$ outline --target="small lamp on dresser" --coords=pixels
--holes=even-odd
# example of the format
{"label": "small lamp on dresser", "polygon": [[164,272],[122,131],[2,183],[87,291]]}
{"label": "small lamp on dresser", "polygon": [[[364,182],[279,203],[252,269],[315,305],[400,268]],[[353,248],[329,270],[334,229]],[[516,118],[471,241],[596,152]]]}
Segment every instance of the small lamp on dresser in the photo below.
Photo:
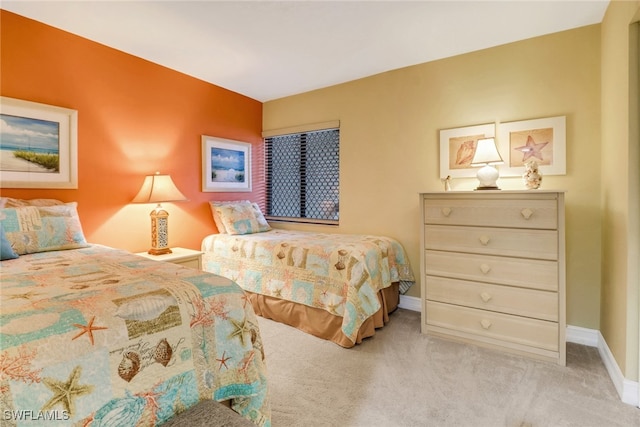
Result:
{"label": "small lamp on dresser", "polygon": [[477,140],[475,153],[470,166],[482,167],[478,170],[477,175],[479,185],[475,190],[499,190],[496,182],[499,177],[499,172],[493,165],[504,163],[497,149],[495,142],[495,138],[491,137]]}
{"label": "small lamp on dresser", "polygon": [[167,254],[172,252],[168,244],[168,219],[169,213],[162,207],[161,203],[166,202],[184,201],[188,200],[178,189],[169,175],[161,175],[158,171],[156,174],[146,176],[141,188],[131,203],[157,203],[156,207],[150,214],[151,219],[152,241],[152,246],[147,252],[152,255],[158,255]]}

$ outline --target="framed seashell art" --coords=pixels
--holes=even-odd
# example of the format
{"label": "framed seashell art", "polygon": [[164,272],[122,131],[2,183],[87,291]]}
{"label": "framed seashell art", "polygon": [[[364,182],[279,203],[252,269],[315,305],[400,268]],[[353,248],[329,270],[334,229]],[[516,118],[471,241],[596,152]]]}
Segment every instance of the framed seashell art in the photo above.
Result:
{"label": "framed seashell art", "polygon": [[481,139],[495,136],[495,123],[486,124],[456,128],[440,130],[440,177],[442,180],[454,178],[471,178],[476,177],[478,168],[470,165],[475,153],[477,141]]}

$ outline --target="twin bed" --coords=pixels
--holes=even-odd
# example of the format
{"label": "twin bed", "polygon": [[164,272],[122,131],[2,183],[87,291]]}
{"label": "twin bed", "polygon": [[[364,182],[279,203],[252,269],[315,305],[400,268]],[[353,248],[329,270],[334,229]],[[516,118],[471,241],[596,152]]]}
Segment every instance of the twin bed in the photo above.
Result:
{"label": "twin bed", "polygon": [[306,332],[348,348],[375,334],[375,329],[383,326],[389,319],[388,315],[397,307],[400,293],[405,293],[413,283],[414,279],[405,251],[399,242],[388,237],[364,235],[319,233],[280,230],[271,228],[255,203],[241,202],[211,202],[211,208],[219,233],[206,236],[202,243],[204,270],[230,278],[246,291],[257,314],[295,327]]}
{"label": "twin bed", "polygon": [[4,426],[55,422],[59,425],[108,426],[158,426],[206,399],[225,402],[240,415],[261,426],[270,426],[270,409],[264,352],[256,317],[242,290],[228,278],[172,264],[148,260],[130,253],[98,245],[88,245],[84,239],[74,203],[51,206],[24,206],[0,209],[0,232],[2,236],[0,340],[0,407]]}

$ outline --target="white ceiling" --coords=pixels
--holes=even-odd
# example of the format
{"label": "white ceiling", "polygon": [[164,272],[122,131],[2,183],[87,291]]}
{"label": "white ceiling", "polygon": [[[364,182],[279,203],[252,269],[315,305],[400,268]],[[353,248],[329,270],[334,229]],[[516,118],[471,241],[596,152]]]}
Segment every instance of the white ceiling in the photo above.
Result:
{"label": "white ceiling", "polygon": [[2,0],[0,7],[184,73],[263,102],[344,82],[391,70],[529,38],[601,22],[609,0],[427,1],[214,1],[23,1]]}

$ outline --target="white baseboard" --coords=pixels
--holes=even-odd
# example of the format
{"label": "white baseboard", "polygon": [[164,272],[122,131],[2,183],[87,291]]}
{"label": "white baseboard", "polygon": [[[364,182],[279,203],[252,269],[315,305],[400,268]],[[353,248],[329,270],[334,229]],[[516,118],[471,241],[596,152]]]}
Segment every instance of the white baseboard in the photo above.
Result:
{"label": "white baseboard", "polygon": [[421,312],[422,310],[421,299],[418,297],[414,297],[410,296],[400,295],[400,299],[398,307],[401,308],[413,311]]}
{"label": "white baseboard", "polygon": [[597,347],[600,340],[600,334],[598,330],[589,329],[575,326],[567,325],[566,330],[566,341],[569,342],[580,344],[592,347]]}
{"label": "white baseboard", "polygon": [[598,343],[597,347],[600,355],[619,395],[624,403],[636,406],[640,406],[639,393],[639,383],[626,379],[623,374],[617,363],[606,342],[600,332],[596,330],[598,337]]}
{"label": "white baseboard", "polygon": [[[597,347],[599,353],[622,402],[636,406],[640,406],[639,391],[640,393],[639,382],[632,381],[625,378],[606,342],[600,331],[591,329],[568,325],[566,329],[566,341],[593,347]],[[415,297],[400,295],[399,307],[414,311],[421,312],[421,298]]]}

